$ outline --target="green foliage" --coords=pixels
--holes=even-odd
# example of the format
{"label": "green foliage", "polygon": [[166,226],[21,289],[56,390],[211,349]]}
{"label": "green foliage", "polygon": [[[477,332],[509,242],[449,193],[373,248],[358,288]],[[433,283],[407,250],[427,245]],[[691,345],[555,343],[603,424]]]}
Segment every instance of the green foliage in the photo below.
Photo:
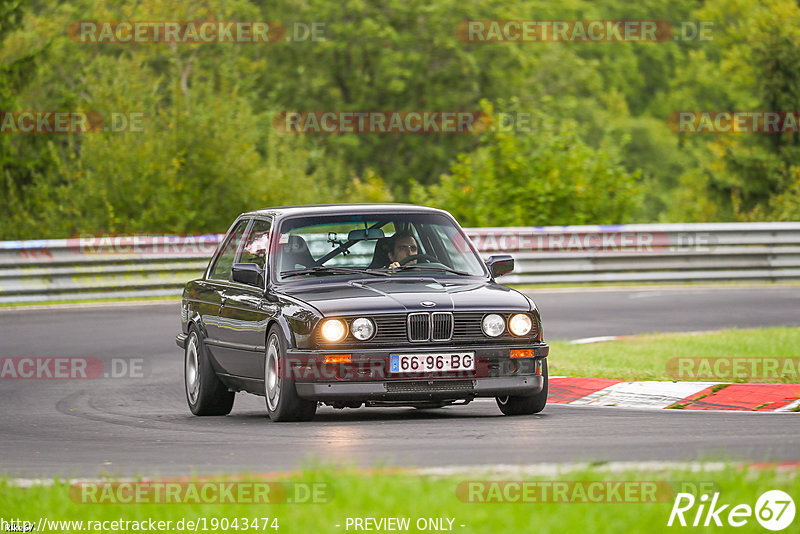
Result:
{"label": "green foliage", "polygon": [[[448,209],[464,224],[472,226],[513,226],[561,224],[610,224],[630,221],[639,206],[640,193],[636,184],[637,176],[626,171],[609,151],[588,146],[577,133],[578,125],[573,120],[556,124],[544,117],[539,117],[532,132],[522,133],[505,132],[500,128],[491,128],[484,136],[479,147],[468,154],[461,154],[448,175],[442,176],[440,182],[425,190],[417,188],[415,200]],[[484,112],[497,123],[493,108],[484,101]]]}
{"label": "green foliage", "polygon": [[[426,527],[425,521],[439,519],[445,529],[452,523],[451,532],[529,532],[533,523],[540,532],[589,532],[593,534],[615,534],[625,531],[671,534],[682,527],[666,525],[678,493],[684,491],[699,496],[701,488],[713,487],[722,493],[715,510],[722,508],[719,518],[724,523],[731,509],[726,503],[747,503],[752,507],[760,495],[769,490],[781,490],[794,497],[800,490],[800,478],[786,464],[695,463],[654,465],[630,463],[628,468],[602,462],[584,467],[569,464],[560,471],[475,466],[452,474],[438,473],[426,474],[379,464],[359,469],[317,465],[309,461],[302,469],[277,478],[243,473],[185,479],[185,487],[216,496],[216,491],[204,491],[204,485],[241,483],[242,498],[220,497],[227,502],[190,498],[198,493],[181,491],[181,504],[155,503],[153,487],[141,491],[142,498],[115,479],[71,484],[68,480],[48,480],[26,487],[8,478],[0,479],[0,504],[8,517],[31,521],[35,526],[40,516],[50,531],[75,532],[101,529],[99,525],[119,525],[129,531],[147,530],[148,521],[164,521],[165,530],[190,530],[189,521],[203,531],[242,530],[245,517],[250,529],[272,534],[289,531],[325,534],[364,528],[345,524],[355,518],[398,518],[409,522],[409,528],[395,527],[396,531],[439,531],[442,527]],[[289,496],[288,503],[278,497],[263,505],[252,483],[270,484],[271,496]],[[744,532],[763,532],[755,517],[749,516]],[[684,515],[690,526],[696,513],[701,522],[705,515],[697,505]],[[176,479],[147,477],[157,489]],[[87,503],[82,502],[79,487],[87,487]],[[622,410],[618,417],[632,418],[630,411]],[[505,480],[513,476],[516,488]],[[94,495],[101,504],[90,502]],[[312,495],[318,501],[305,502]],[[733,528],[716,528],[723,532]],[[237,487],[232,495],[240,495]]]}
{"label": "green foliage", "polygon": [[[716,0],[706,2],[695,16],[715,23],[714,39],[702,53],[689,54],[691,70],[681,72],[674,82],[673,109],[800,111],[800,9],[795,2],[776,0],[754,3],[743,0]],[[683,139],[686,152],[693,155],[694,166],[686,165],[678,180],[680,184],[670,195],[672,199],[662,218],[677,221],[708,220],[797,220],[797,211],[791,204],[799,200],[795,187],[800,164],[800,134],[690,135],[693,139]]]}
{"label": "green foliage", "polygon": [[[142,113],[142,130],[71,135],[0,134],[0,239],[67,236],[79,232],[219,232],[239,212],[269,205],[349,201],[411,201],[431,203],[452,211],[467,224],[562,224],[672,221],[797,220],[800,136],[676,134],[667,128],[666,117],[675,110],[800,110],[800,8],[789,0],[646,0],[642,2],[571,0],[557,4],[526,0],[500,4],[486,0],[394,0],[371,2],[212,0],[201,4],[164,0],[42,0],[35,2],[0,0],[0,110],[94,110],[110,120],[112,113]],[[278,133],[271,120],[284,110],[475,110],[490,105],[495,113],[522,112],[537,117],[534,132],[432,135],[375,134],[305,135]],[[459,41],[455,26],[463,19],[616,20],[657,20],[713,22],[712,41],[674,40],[660,43],[473,43]],[[68,25],[81,20],[279,20],[292,34],[295,24],[323,23],[321,41],[288,39],[269,44],[82,44],[68,37]]]}
{"label": "green foliage", "polygon": [[[35,214],[12,208],[19,205],[20,197],[24,195],[24,189],[50,169],[54,164],[49,148],[49,143],[45,138],[21,139],[0,134],[0,208],[4,215],[0,219],[0,236],[15,237],[19,235],[20,221],[33,219]],[[25,85],[25,80],[31,76],[36,60],[41,54],[41,46],[20,47],[18,40],[11,39],[23,24],[23,2],[16,0],[0,0],[0,45],[7,41],[8,46],[0,49],[0,107],[0,111],[16,109],[19,101],[18,95]]]}
{"label": "green foliage", "polygon": [[[65,236],[88,232],[120,232],[191,233],[224,230],[237,213],[265,206],[326,201],[391,200],[391,194],[381,178],[368,171],[360,180],[337,157],[303,137],[278,134],[272,127],[272,111],[261,109],[240,78],[240,68],[258,69],[233,49],[207,46],[111,45],[94,53],[72,54],[76,44],[54,36],[47,61],[42,60],[35,75],[41,82],[16,104],[17,109],[77,109],[98,111],[110,125],[114,115],[141,116],[140,127],[121,132],[99,132],[50,138],[40,135],[17,136],[11,140],[24,149],[32,141],[46,145],[43,151],[52,161],[45,172],[23,174],[6,165],[6,215],[0,222],[0,236],[27,238]],[[192,19],[195,14],[183,12],[177,3],[139,6],[143,13],[121,9],[110,3],[93,5],[90,15],[101,20]],[[220,19],[259,19],[258,12],[246,3],[220,5]],[[32,15],[56,35],[78,16],[71,10],[62,10],[56,16]],[[63,83],[65,71],[79,72]]]}

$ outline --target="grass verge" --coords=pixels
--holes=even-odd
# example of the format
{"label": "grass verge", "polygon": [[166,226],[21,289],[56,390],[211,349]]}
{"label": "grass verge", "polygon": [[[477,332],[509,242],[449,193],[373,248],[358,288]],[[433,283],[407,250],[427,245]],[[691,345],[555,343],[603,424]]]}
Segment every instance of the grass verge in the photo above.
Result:
{"label": "grass verge", "polygon": [[[50,532],[100,532],[87,521],[172,521],[167,533],[193,530],[176,528],[178,521],[200,521],[198,532],[224,530],[222,519],[228,520],[228,530],[336,533],[354,531],[353,524],[348,528],[348,518],[409,518],[409,532],[419,532],[417,521],[440,520],[454,532],[473,533],[516,533],[536,531],[545,533],[576,532],[608,533],[631,532],[670,532],[676,529],[667,524],[677,493],[682,492],[695,495],[698,505],[701,494],[719,493],[719,504],[745,504],[753,508],[759,496],[766,491],[778,489],[797,499],[800,495],[800,476],[773,468],[757,469],[729,466],[713,471],[676,470],[612,472],[595,468],[548,476],[473,473],[450,476],[423,476],[403,472],[308,469],[290,478],[271,478],[293,492],[305,487],[324,488],[325,502],[297,504],[285,502],[269,504],[163,504],[135,503],[85,504],[67,482],[22,488],[0,480],[0,509],[5,520],[12,518],[29,521],[38,527],[40,517]],[[751,516],[739,532],[764,532],[755,517]],[[697,510],[696,505],[684,516],[691,525]],[[82,521],[82,525],[52,524],[53,521]],[[240,477],[214,480],[247,480]],[[248,528],[242,528],[244,518],[248,519]],[[252,520],[257,518],[257,528],[252,528]],[[119,531],[137,531],[129,526]],[[231,527],[235,518],[239,526]],[[729,531],[726,524],[720,531]]]}
{"label": "grass verge", "polygon": [[141,297],[119,298],[103,298],[69,299],[23,302],[14,302],[0,303],[0,309],[5,308],[19,308],[47,306],[57,306],[79,304],[93,304],[97,303],[102,304],[150,302],[158,303],[161,302],[171,302],[180,303],[181,300],[179,296],[171,297],[157,296],[155,297]]}
{"label": "grass verge", "polygon": [[[669,372],[668,365],[673,358],[754,358],[781,359],[775,376],[755,377],[749,371],[746,376],[734,377],[722,381],[745,382],[800,383],[800,369],[797,365],[800,354],[800,328],[776,327],[759,329],[734,329],[705,333],[679,333],[640,335],[605,342],[577,345],[556,341],[550,343],[551,349],[548,363],[550,375],[608,378],[623,380],[676,380],[675,376]],[[791,359],[787,365],[785,359]]]}

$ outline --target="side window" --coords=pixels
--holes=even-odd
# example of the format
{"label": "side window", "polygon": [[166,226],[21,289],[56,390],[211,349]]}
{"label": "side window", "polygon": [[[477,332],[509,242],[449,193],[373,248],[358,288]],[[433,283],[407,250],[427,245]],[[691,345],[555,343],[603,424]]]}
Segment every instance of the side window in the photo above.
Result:
{"label": "side window", "polygon": [[250,219],[244,219],[239,222],[228,236],[217,258],[210,274],[210,279],[223,280],[230,280],[230,277],[237,250]]}
{"label": "side window", "polygon": [[264,269],[266,265],[266,258],[269,247],[269,241],[271,225],[270,221],[256,220],[253,225],[246,239],[241,253],[241,257],[237,262],[244,263],[256,263],[260,268]]}

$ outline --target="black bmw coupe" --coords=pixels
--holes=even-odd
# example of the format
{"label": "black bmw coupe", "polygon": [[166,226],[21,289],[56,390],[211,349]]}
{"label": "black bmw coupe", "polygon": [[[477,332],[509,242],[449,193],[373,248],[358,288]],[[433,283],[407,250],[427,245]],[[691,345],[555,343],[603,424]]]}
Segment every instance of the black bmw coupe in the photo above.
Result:
{"label": "black bmw coupe", "polygon": [[194,415],[226,415],[232,408],[236,391],[265,396],[268,415],[274,421],[311,421],[320,402],[338,408],[369,406],[409,406],[431,408],[468,403],[477,397],[495,397],[500,410],[507,415],[539,413],[546,405],[548,345],[543,342],[540,314],[531,298],[494,280],[513,269],[514,259],[506,254],[483,259],[453,217],[443,210],[403,204],[348,204],[270,208],[240,215],[222,240],[202,278],[186,283],[181,309],[182,331],[175,340],[185,352],[185,387],[188,404]]}

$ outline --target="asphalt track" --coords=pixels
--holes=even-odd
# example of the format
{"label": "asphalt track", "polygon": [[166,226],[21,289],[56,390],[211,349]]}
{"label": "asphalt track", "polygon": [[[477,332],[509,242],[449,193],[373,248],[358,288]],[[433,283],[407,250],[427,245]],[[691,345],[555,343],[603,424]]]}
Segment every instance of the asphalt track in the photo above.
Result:
{"label": "asphalt track", "polygon": [[[476,401],[469,405],[426,412],[403,408],[336,411],[325,406],[312,423],[274,424],[266,418],[262,398],[239,394],[232,415],[222,418],[199,418],[189,415],[182,387],[182,354],[173,341],[179,325],[176,303],[129,306],[109,306],[48,310],[0,311],[0,354],[4,357],[41,356],[84,356],[104,360],[142,358],[144,378],[77,380],[0,380],[0,472],[14,476],[181,475],[196,473],[290,470],[310,461],[365,466],[466,466],[583,461],[715,460],[800,461],[800,416],[793,414],[657,411],[552,405],[535,417],[503,417],[492,401]],[[708,330],[726,327],[800,325],[800,286],[766,286],[753,288],[738,287],[605,290],[551,290],[531,293],[543,312],[546,339],[564,339],[658,331]]]}

